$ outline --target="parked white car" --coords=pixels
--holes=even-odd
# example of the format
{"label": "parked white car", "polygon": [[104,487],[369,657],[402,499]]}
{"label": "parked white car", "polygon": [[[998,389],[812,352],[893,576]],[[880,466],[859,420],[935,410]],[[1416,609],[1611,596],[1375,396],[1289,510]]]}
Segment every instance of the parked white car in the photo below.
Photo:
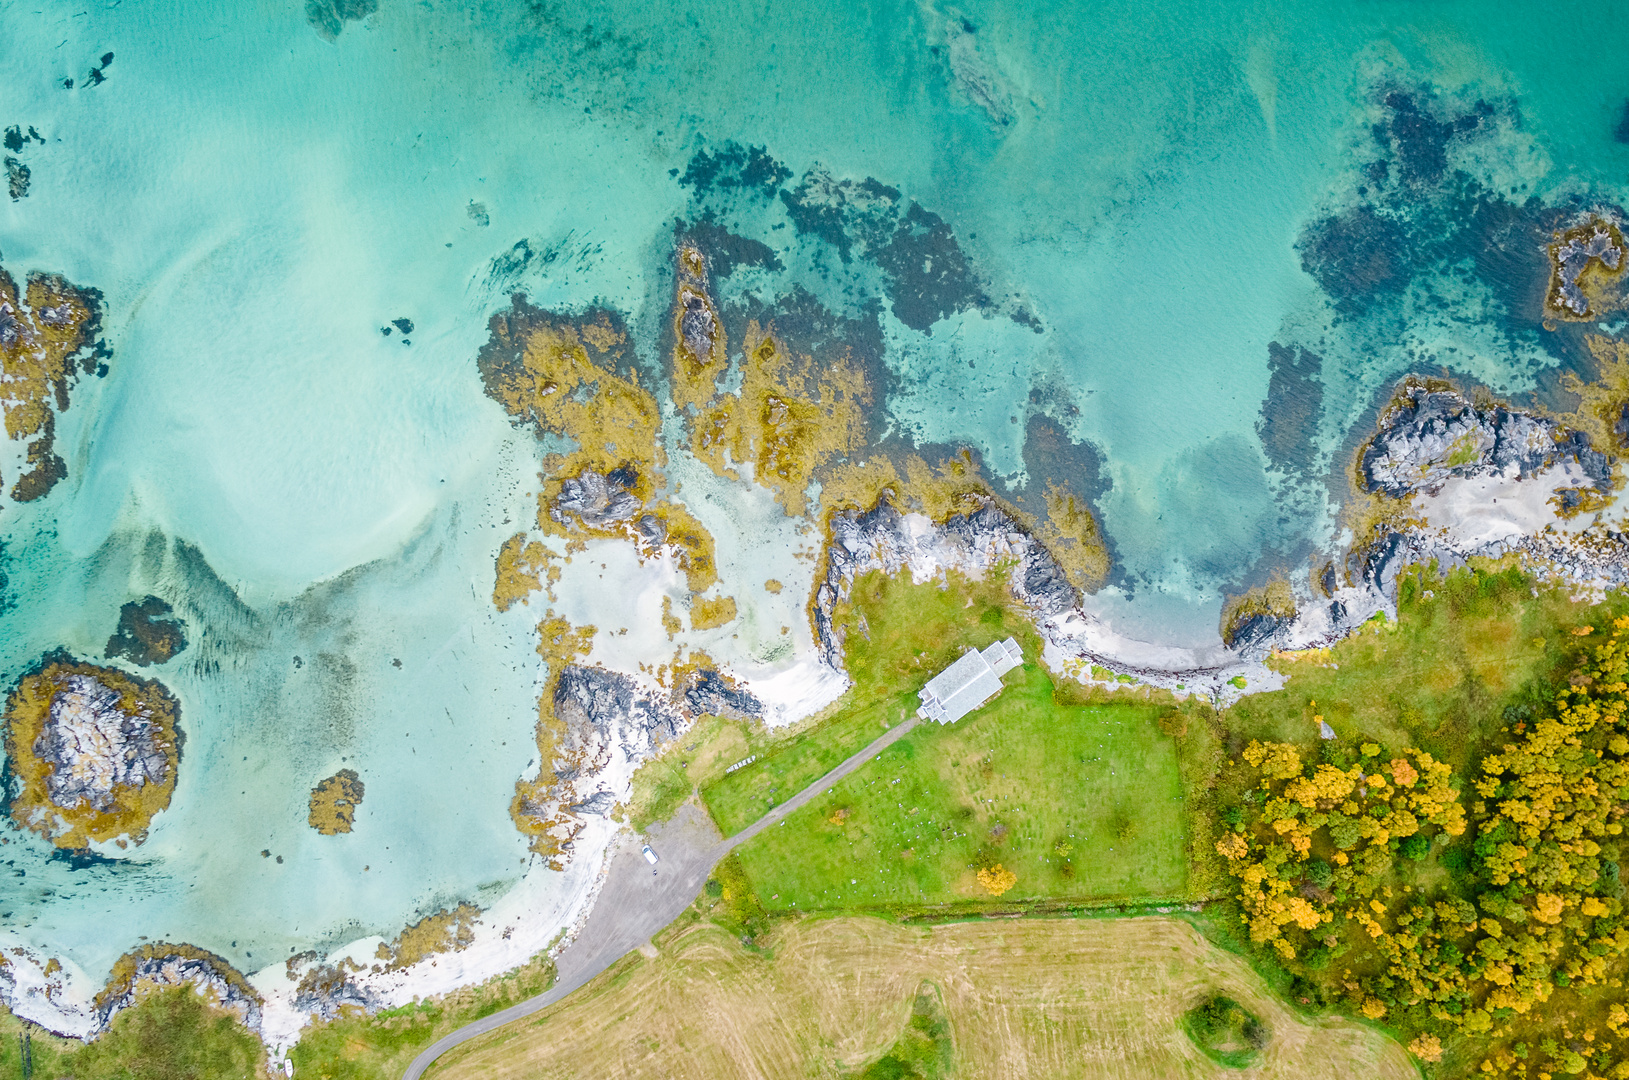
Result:
{"label": "parked white car", "polygon": [[660,860],[649,844],[642,846],[642,853],[647,862],[654,866]]}

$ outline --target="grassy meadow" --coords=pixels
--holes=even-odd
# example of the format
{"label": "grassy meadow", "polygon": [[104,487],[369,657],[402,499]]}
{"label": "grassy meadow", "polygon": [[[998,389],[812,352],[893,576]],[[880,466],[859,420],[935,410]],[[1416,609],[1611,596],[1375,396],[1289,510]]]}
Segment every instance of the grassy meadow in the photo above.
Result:
{"label": "grassy meadow", "polygon": [[[1005,690],[994,701],[952,725],[923,724],[815,802],[739,849],[739,860],[766,911],[899,909],[1034,900],[1089,901],[1171,899],[1185,895],[1186,857],[1182,780],[1176,743],[1158,721],[1170,707],[1126,694],[1122,701],[1057,682],[1035,660],[1041,647],[1032,626],[999,584],[951,576],[943,585],[873,574],[856,581],[853,598],[838,614],[847,631],[848,663],[856,685],[832,714],[775,742],[743,743],[721,758],[757,752],[758,761],[702,784],[701,799],[726,836],[742,828],[914,712],[920,686],[967,649],[1012,635],[1020,640],[1028,662],[1004,677]],[[979,882],[978,873],[999,867],[1015,879],[997,894]]]}

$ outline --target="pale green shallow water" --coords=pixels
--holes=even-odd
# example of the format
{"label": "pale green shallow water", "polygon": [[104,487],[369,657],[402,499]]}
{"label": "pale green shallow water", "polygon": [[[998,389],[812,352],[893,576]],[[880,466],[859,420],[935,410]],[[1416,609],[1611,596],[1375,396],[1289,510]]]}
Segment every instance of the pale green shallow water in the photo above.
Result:
{"label": "pale green shallow water", "polygon": [[[1309,222],[1354,201],[1379,85],[1394,83],[1458,116],[1484,96],[1521,118],[1456,144],[1454,162],[1515,199],[1620,198],[1629,149],[1612,138],[1629,85],[1629,27],[1620,4],[1492,4],[989,4],[445,4],[381,0],[381,11],[324,42],[291,0],[253,4],[0,5],[0,125],[34,125],[49,141],[23,150],[33,191],[0,207],[0,250],[9,271],[52,270],[105,293],[111,373],[82,384],[58,431],[71,476],[45,501],[0,512],[11,606],[0,618],[0,670],[8,680],[52,647],[98,656],[123,601],[158,592],[187,618],[194,645],[157,674],[180,695],[188,742],[175,802],[134,858],[75,870],[15,831],[1,857],[0,933],[73,959],[94,978],[142,937],[194,942],[253,970],[294,950],[393,930],[437,904],[501,894],[527,862],[506,805],[528,761],[537,677],[526,611],[497,616],[488,601],[494,547],[527,517],[535,451],[482,394],[473,361],[489,316],[519,287],[544,307],[607,303],[626,313],[651,361],[667,302],[673,221],[704,208],[773,249],[787,269],[733,274],[726,297],[804,286],[832,310],[856,316],[882,286],[879,268],[796,229],[779,199],[681,186],[693,154],[737,143],[763,147],[798,182],[810,168],[891,185],[950,225],[992,302],[917,330],[883,314],[892,432],[918,442],[973,443],[993,474],[1021,483],[1027,410],[1048,409],[1099,451],[1110,486],[1097,505],[1118,557],[1125,623],[1156,640],[1213,638],[1219,593],[1328,534],[1324,477],[1381,389],[1424,358],[1514,394],[1540,389],[1567,358],[1474,281],[1424,267],[1396,307],[1340,320],[1296,249]],[[1299,343],[1321,355],[1321,402],[1292,467],[1272,469],[1258,432],[1272,342]],[[353,835],[321,839],[304,826],[306,791],[344,763],[362,771],[369,794]],[[491,266],[523,238],[538,257],[507,278]],[[410,347],[377,329],[400,315],[416,323]],[[87,69],[111,50],[106,83],[85,87]]]}

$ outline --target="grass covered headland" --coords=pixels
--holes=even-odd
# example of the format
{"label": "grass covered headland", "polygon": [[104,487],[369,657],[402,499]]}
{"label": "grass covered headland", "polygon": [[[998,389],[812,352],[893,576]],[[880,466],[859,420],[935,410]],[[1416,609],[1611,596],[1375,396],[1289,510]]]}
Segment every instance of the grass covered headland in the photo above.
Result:
{"label": "grass covered headland", "polygon": [[1077,902],[1179,900],[1185,895],[1184,815],[1177,745],[1158,720],[1172,709],[1140,699],[1115,701],[1053,678],[1036,660],[1041,645],[1032,627],[997,584],[951,576],[944,586],[873,574],[856,581],[853,601],[840,613],[855,687],[841,710],[816,727],[759,752],[759,760],[702,788],[702,799],[726,833],[751,822],[915,710],[920,686],[969,647],[1016,635],[1027,661],[1004,678],[1005,689],[994,701],[952,725],[924,724],[818,800],[740,849],[739,860],[766,911],[889,910],[897,913],[1051,900]]}

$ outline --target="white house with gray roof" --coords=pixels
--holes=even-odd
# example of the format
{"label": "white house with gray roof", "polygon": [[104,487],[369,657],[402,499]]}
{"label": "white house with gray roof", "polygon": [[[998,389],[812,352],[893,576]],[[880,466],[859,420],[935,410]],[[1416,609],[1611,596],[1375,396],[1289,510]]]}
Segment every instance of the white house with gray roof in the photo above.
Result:
{"label": "white house with gray roof", "polygon": [[954,722],[998,694],[1003,687],[1001,676],[1021,663],[1022,653],[1014,638],[994,643],[982,651],[971,649],[932,679],[919,693],[922,704],[918,711],[919,716],[945,724]]}

